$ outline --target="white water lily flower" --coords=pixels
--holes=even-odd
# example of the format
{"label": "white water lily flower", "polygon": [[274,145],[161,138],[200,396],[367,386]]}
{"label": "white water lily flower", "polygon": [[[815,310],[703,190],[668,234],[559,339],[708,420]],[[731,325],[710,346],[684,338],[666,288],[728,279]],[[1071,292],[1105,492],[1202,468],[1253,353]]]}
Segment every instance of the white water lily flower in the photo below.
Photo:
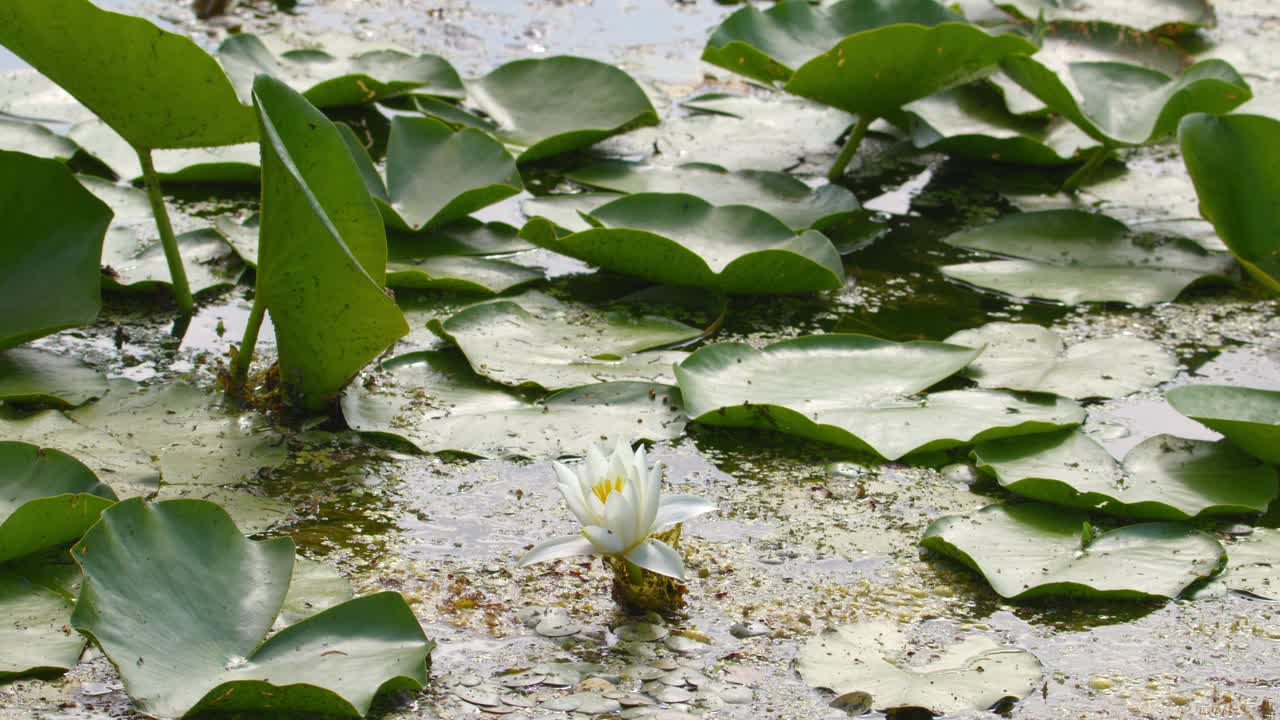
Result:
{"label": "white water lily flower", "polygon": [[583,464],[575,471],[558,462],[554,463],[559,489],[569,507],[583,527],[580,535],[553,538],[533,548],[519,562],[520,566],[580,555],[604,555],[621,557],[642,568],[677,579],[684,578],[684,563],[674,548],[650,536],[665,528],[714,510],[715,506],[708,501],[691,495],[660,496],[661,466],[647,467],[643,446],[632,453],[628,444],[620,440],[608,459],[598,447],[591,447]]}

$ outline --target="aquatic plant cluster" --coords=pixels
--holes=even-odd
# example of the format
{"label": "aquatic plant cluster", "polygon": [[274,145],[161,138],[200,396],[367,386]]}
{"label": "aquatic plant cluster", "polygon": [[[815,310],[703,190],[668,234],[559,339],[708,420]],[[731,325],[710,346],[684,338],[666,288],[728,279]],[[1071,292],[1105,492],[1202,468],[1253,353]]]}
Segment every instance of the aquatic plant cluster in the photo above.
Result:
{"label": "aquatic plant cluster", "polygon": [[[33,67],[0,81],[0,453],[0,681],[75,667],[90,641],[113,663],[136,710],[163,719],[216,710],[366,716],[380,694],[425,688],[433,645],[401,593],[356,594],[336,571],[299,557],[289,537],[256,540],[280,505],[234,486],[290,461],[290,429],[335,423],[373,442],[449,456],[551,460],[558,491],[581,531],[528,546],[518,566],[600,555],[613,575],[612,596],[623,612],[673,614],[686,607],[684,524],[717,511],[709,499],[663,492],[663,467],[648,462],[645,447],[713,427],[773,432],[911,466],[964,457],[1010,499],[932,521],[919,543],[932,559],[968,567],[1010,603],[1059,598],[1130,602],[1194,597],[1214,587],[1278,598],[1277,535],[1229,550],[1198,520],[1263,516],[1280,494],[1280,391],[1206,383],[1169,389],[1167,404],[1223,439],[1152,436],[1118,459],[1083,429],[1087,403],[1159,388],[1179,374],[1179,360],[1157,344],[1122,334],[1075,344],[1036,324],[995,321],[931,341],[829,331],[762,344],[711,341],[736,303],[847,290],[849,258],[891,230],[894,219],[863,207],[849,186],[875,137],[978,164],[1019,165],[1056,178],[1057,201],[958,229],[942,242],[974,257],[939,269],[967,289],[1062,305],[1170,303],[1189,290],[1231,283],[1260,298],[1280,291],[1280,120],[1231,112],[1254,97],[1246,78],[1222,58],[1183,63],[1175,44],[1214,20],[1207,2],[1092,3],[1081,17],[1069,3],[1011,0],[972,20],[934,0],[788,0],[764,9],[748,3],[711,30],[701,59],[742,77],[749,93],[703,93],[682,103],[687,116],[745,119],[784,110],[834,127],[824,185],[784,172],[697,162],[670,165],[627,158],[625,137],[663,122],[648,89],[616,65],[570,55],[517,60],[465,80],[445,57],[388,50],[283,50],[275,38],[233,33],[211,54],[187,37],[83,0],[6,0],[0,8],[0,44]],[[905,641],[895,623],[867,622],[823,630],[799,650],[795,669],[809,685],[833,691],[846,709],[983,710],[1039,689],[1044,671],[1034,654],[976,635],[925,667],[906,669],[886,656]],[[216,391],[181,382],[150,388],[30,343],[97,322],[106,292],[142,296],[147,312],[164,313],[171,294],[180,340],[206,298],[243,284],[253,301],[238,341],[224,341]],[[1137,148],[1176,146],[1212,233],[1187,238],[1145,219],[1110,217],[1080,201]],[[218,184],[257,185],[256,211],[201,225],[170,199],[175,188]],[[520,228],[476,215],[532,190]],[[532,253],[558,258],[584,277],[554,289]],[[411,299],[425,289],[446,299],[422,310]],[[351,109],[373,107],[382,124],[374,129]],[[549,171],[565,180],[550,193],[541,180]]]}

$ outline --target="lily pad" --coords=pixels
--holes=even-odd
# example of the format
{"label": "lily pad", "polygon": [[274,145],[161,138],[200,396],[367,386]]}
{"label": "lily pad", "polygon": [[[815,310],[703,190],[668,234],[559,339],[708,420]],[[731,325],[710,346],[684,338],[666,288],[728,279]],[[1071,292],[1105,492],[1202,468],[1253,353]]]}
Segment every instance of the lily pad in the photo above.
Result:
{"label": "lily pad", "polygon": [[856,120],[851,114],[806,99],[787,95],[751,96],[711,93],[684,100],[683,107],[696,113],[689,116],[665,119],[653,142],[659,154],[655,160],[665,159],[680,164],[697,163],[715,164],[730,170],[796,171],[800,168],[811,166],[815,169],[830,160],[839,149],[838,141]]}
{"label": "lily pad", "polygon": [[64,162],[71,159],[79,149],[75,143],[39,124],[8,119],[0,117],[0,151],[14,151],[41,158]]}
{"label": "lily pad", "polygon": [[1157,597],[1175,598],[1191,584],[1216,572],[1226,559],[1226,553],[1216,539],[1182,523],[1156,522],[1131,525],[1094,536],[1086,514],[1047,504],[992,504],[969,514],[944,517],[930,524],[920,545],[956,560],[983,574],[997,594],[1014,600],[1048,596],[1080,596],[1090,598],[1124,600]]}
{"label": "lily pad", "polygon": [[69,93],[51,80],[33,69],[25,68],[0,74],[0,112],[19,119],[53,123],[75,123],[94,118],[94,114]]}
{"label": "lily pad", "polygon": [[108,386],[105,375],[78,359],[62,354],[29,348],[17,348],[0,352],[0,401],[20,405],[31,405],[67,408],[81,405],[106,393]]}
{"label": "lily pad", "polygon": [[135,499],[118,504],[71,551],[84,572],[84,585],[70,624],[93,639],[117,667],[128,694],[141,711],[160,718],[174,718],[205,710],[298,712],[362,717],[379,691],[421,688],[426,682],[426,662],[432,647],[404,600],[397,593],[381,593],[342,603],[265,639],[285,600],[294,563],[294,544],[286,537],[257,543],[244,538],[229,517],[213,503],[178,499],[149,505]]}
{"label": "lily pad", "polygon": [[466,293],[499,294],[514,288],[544,279],[544,275],[540,270],[501,260],[481,257],[423,255],[419,249],[422,240],[418,238],[401,239],[389,243],[387,283],[389,287],[419,289],[440,289]]}
{"label": "lily pad", "polygon": [[1231,276],[1232,260],[1225,254],[1208,252],[1194,242],[1181,238],[1135,236],[1126,225],[1108,217],[1079,210],[1063,209],[1010,215],[985,226],[966,229],[943,239],[950,245],[1016,258],[953,265],[940,268],[944,274],[956,280],[1016,296],[1054,300],[1070,305],[1086,302],[1124,302],[1138,307],[1174,300],[1184,289],[1205,278]]}
{"label": "lily pad", "polygon": [[803,337],[775,343],[759,351],[742,343],[721,343],[700,348],[674,369],[691,418],[704,424],[770,429],[878,454],[892,460],[914,452],[939,450],[987,439],[1037,433],[1080,424],[1085,412],[1074,403],[1064,399],[988,391],[946,391],[919,397],[915,395],[962,370],[981,350],[934,342],[897,343],[861,335],[828,334]]}
{"label": "lily pad", "polygon": [[743,170],[730,172],[720,166],[700,163],[668,167],[621,161],[602,161],[565,173],[568,179],[598,189],[622,193],[681,193],[696,196],[713,205],[748,205],[767,212],[797,231],[813,227],[817,229],[861,210],[859,203],[850,191],[839,185],[827,184],[815,189],[788,173]]}
{"label": "lily pad", "polygon": [[354,597],[354,591],[350,582],[335,569],[324,563],[299,557],[295,561],[289,589],[276,622],[276,626],[286,626],[310,617],[322,611],[348,601]]}
{"label": "lily pad", "polygon": [[1067,21],[1074,22],[1101,22],[1133,28],[1142,32],[1164,35],[1178,35],[1213,23],[1214,17],[1213,9],[1208,0],[1146,0],[1142,2],[1129,2],[1125,0],[994,0],[1002,9],[1025,20],[1051,22]]}
{"label": "lily pad", "polygon": [[[136,148],[146,149],[221,146],[251,141],[256,137],[250,110],[241,103],[218,63],[189,38],[166,31],[141,18],[100,9],[87,0],[63,0],[54,4],[43,0],[7,0],[0,9],[0,43],[73,95]],[[74,45],[67,44],[67,37],[78,38]]]}
{"label": "lily pad", "polygon": [[1248,272],[1272,292],[1280,294],[1280,242],[1275,231],[1280,219],[1280,212],[1273,201],[1280,189],[1280,179],[1274,169],[1280,160],[1280,121],[1257,115],[1237,115],[1221,118],[1200,114],[1186,117],[1179,129],[1181,151],[1200,201],[1200,211]]}
{"label": "lily pad", "polygon": [[241,33],[228,37],[218,49],[218,59],[240,96],[246,103],[250,102],[255,77],[265,74],[276,78],[304,96],[314,107],[325,108],[360,105],[413,92],[460,99],[466,95],[461,79],[454,68],[440,56],[429,54],[415,56],[393,50],[379,50],[357,54],[350,57],[336,57],[318,49],[290,50],[276,55],[256,35]]}
{"label": "lily pad", "polygon": [[382,219],[340,132],[324,115],[280,81],[260,75],[254,89],[263,140],[262,218],[255,304],[260,301],[271,315],[276,335],[282,384],[293,402],[310,410],[326,406],[361,368],[409,330],[403,316],[385,289],[386,241]]}
{"label": "lily pad", "polygon": [[599,208],[622,197],[620,193],[592,192],[536,196],[522,202],[522,212],[529,218],[542,218],[550,222],[557,228],[571,233],[589,230],[594,226],[582,216],[590,215]]}
{"label": "lily pad", "polygon": [[[75,179],[63,164],[18,153],[0,151],[0,216],[5,218],[6,229],[0,244],[0,267],[5,268],[0,288],[0,349],[9,348],[63,329],[93,323],[101,308],[99,263],[103,248],[103,237],[112,216],[111,210],[76,183]],[[42,253],[31,253],[31,247],[41,247]]]}
{"label": "lily pad", "polygon": [[11,573],[0,572],[0,617],[5,618],[0,623],[0,682],[30,674],[39,674],[64,671],[76,665],[85,645],[85,639],[66,628],[72,609],[72,600]]}
{"label": "lily pad", "polygon": [[558,56],[549,58],[518,60],[501,66],[482,78],[468,83],[469,96],[497,125],[497,134],[504,142],[522,148],[517,161],[527,163],[587,147],[609,137],[637,127],[658,124],[659,118],[643,89],[625,72],[611,65],[586,58]]}
{"label": "lily pad", "polygon": [[1149,438],[1128,452],[1123,463],[1115,461],[1102,445],[1080,432],[1073,430],[980,443],[974,452],[978,467],[994,475],[1004,487],[1021,495],[1046,502],[1144,520],[1179,520],[1201,516],[1264,512],[1280,490],[1275,470],[1227,444],[1159,435]]}
{"label": "lily pad", "polygon": [[[160,181],[178,183],[257,184],[260,176],[259,149],[255,142],[217,147],[158,150],[153,153],[153,163]],[[100,120],[90,120],[73,126],[67,136],[82,150],[103,163],[122,180],[134,183],[143,179],[143,171],[135,150],[113,130]]]}
{"label": "lily pad", "polygon": [[826,236],[813,230],[798,234],[766,212],[745,206],[716,207],[691,195],[644,193],[626,196],[594,210],[590,218],[600,225],[561,238],[550,221],[533,219],[520,234],[537,245],[613,271],[660,283],[708,288],[734,294],[782,294],[841,288],[845,277],[839,254]]}
{"label": "lily pad", "polygon": [[1188,385],[1171,389],[1166,396],[1169,403],[1179,412],[1222,434],[1246,452],[1269,463],[1280,465],[1280,392],[1254,388],[1219,385]]}
{"label": "lily pad", "polygon": [[832,628],[811,639],[799,652],[797,670],[810,686],[829,689],[841,696],[857,693],[864,695],[869,708],[885,711],[901,708],[923,708],[935,714],[953,715],[975,710],[987,710],[1007,698],[1021,699],[1035,690],[1041,681],[1042,668],[1035,656],[1024,650],[1003,646],[986,636],[972,634],[933,657],[925,664],[913,667],[902,660],[890,660],[911,646],[901,626],[893,622],[869,621]]}
{"label": "lily pad", "polygon": [[121,497],[145,496],[154,494],[159,487],[160,473],[150,454],[132,445],[124,443],[107,433],[76,423],[59,410],[48,410],[22,415],[0,408],[0,437],[59,450],[77,459],[90,468]]}
{"label": "lily pad", "polygon": [[982,387],[1050,393],[1072,398],[1117,398],[1170,380],[1178,373],[1178,363],[1175,357],[1153,342],[1125,335],[1118,335],[1077,343],[1068,348],[1055,332],[1036,325],[999,322],[953,334],[944,342],[984,349],[983,353],[963,371]]}
{"label": "lily pad", "polygon": [[109,487],[101,483],[91,470],[74,458],[57,450],[45,449],[25,442],[0,442],[0,564],[75,541],[96,521],[103,510],[115,503],[116,495]]}
{"label": "lily pad", "polygon": [[1227,545],[1228,564],[1220,579],[1228,588],[1271,600],[1280,600],[1280,531],[1270,528],[1254,528],[1250,534]]}
{"label": "lily pad", "polygon": [[683,433],[685,421],[678,392],[672,387],[634,382],[624,382],[590,385],[556,393],[541,402],[531,402],[515,392],[477,377],[459,352],[421,352],[397,357],[383,364],[384,372],[349,387],[342,398],[342,411],[348,425],[358,431],[401,438],[425,452],[452,451],[476,456],[552,458],[568,455],[583,455],[595,442],[611,442],[618,438],[659,440],[674,439]]}

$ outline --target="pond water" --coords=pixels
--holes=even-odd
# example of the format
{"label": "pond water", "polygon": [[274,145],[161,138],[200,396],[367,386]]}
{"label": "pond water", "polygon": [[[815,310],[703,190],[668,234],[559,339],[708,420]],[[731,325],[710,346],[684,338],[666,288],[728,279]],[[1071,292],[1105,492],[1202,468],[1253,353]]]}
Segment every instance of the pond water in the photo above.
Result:
{"label": "pond water", "polygon": [[[923,557],[916,544],[932,519],[973,510],[1008,495],[991,481],[969,485],[965,452],[940,453],[908,465],[762,431],[693,426],[685,439],[654,445],[652,457],[666,464],[669,487],[714,499],[721,511],[688,524],[682,545],[691,574],[687,611],[678,619],[656,620],[673,634],[655,642],[620,642],[606,630],[625,622],[609,599],[607,569],[589,561],[517,569],[513,562],[528,544],[575,529],[556,492],[551,464],[425,456],[402,444],[361,439],[333,416],[288,429],[290,460],[236,489],[283,503],[287,517],[262,535],[293,537],[302,554],[340,568],[360,592],[401,591],[438,647],[433,655],[432,684],[424,693],[383,699],[373,715],[381,718],[583,717],[553,702],[572,691],[544,686],[519,696],[540,709],[481,703],[466,688],[487,687],[508,672],[551,662],[600,663],[600,686],[640,691],[649,671],[688,668],[692,682],[659,688],[669,713],[655,718],[799,719],[848,717],[827,692],[811,689],[792,667],[799,646],[828,625],[879,618],[909,628],[908,662],[919,664],[966,632],[980,631],[1035,654],[1045,669],[1042,687],[1010,710],[1018,718],[1261,718],[1280,702],[1280,605],[1229,593],[1164,603],[1006,602],[979,576],[951,562]],[[951,232],[1030,204],[1026,175],[909,153],[882,136],[845,183],[890,222],[890,231],[846,258],[846,289],[808,296],[734,299],[714,341],[742,340],[755,346],[808,333],[854,331],[894,340],[942,340],[957,331],[997,320],[1035,323],[1056,329],[1069,343],[1126,334],[1155,341],[1181,362],[1172,385],[1212,381],[1280,390],[1280,324],[1276,304],[1245,288],[1209,284],[1147,309],[1017,301],[949,281],[937,269],[969,255],[940,241]],[[558,0],[543,2],[376,0],[312,0],[284,13],[268,2],[245,3],[228,18],[196,22],[181,2],[110,0],[111,7],[148,17],[212,47],[231,28],[278,33],[294,45],[356,42],[440,53],[468,75],[516,58],[570,53],[611,61],[641,79],[662,107],[699,92],[746,87],[727,73],[697,61],[708,31],[734,8],[702,0]],[[156,298],[111,295],[97,325],[41,339],[34,346],[79,355],[115,376],[160,386],[180,378],[212,388],[216,365],[244,326],[250,303],[244,285],[207,298],[181,344],[169,336],[173,312],[155,312]],[[0,684],[0,719],[128,717],[128,701],[109,662],[94,652],[63,677]],[[1217,437],[1169,408],[1161,388],[1089,405],[1085,430],[1118,457],[1156,433]],[[1218,49],[1273,47],[1280,18],[1258,2],[1218,0],[1218,27],[1203,34]],[[179,188],[173,198],[191,216],[246,212],[256,202],[252,190]],[[1140,179],[1122,180],[1109,205],[1147,207],[1168,217],[1197,217],[1196,207],[1176,194],[1144,199]],[[1189,187],[1177,155],[1161,148],[1130,159],[1152,177]],[[531,608],[562,607],[580,630],[550,638],[522,622]],[[658,128],[608,142],[605,149],[640,158],[675,142]],[[584,265],[536,250],[523,261],[544,266],[553,278],[583,271]],[[1258,65],[1239,68],[1264,87],[1280,81],[1273,52]],[[486,210],[481,217],[519,222],[525,194]],[[396,351],[437,348],[439,340],[418,326]],[[553,166],[529,186],[538,194],[565,182]],[[825,168],[837,147],[826,156],[795,159],[800,171]],[[423,306],[449,307],[449,297],[422,292]],[[724,145],[710,150],[724,155],[773,149]],[[22,66],[0,49],[0,72]],[[273,344],[268,327],[259,345],[269,359]],[[1209,521],[1202,526],[1216,532],[1236,523]],[[639,717],[620,710],[600,717]]]}

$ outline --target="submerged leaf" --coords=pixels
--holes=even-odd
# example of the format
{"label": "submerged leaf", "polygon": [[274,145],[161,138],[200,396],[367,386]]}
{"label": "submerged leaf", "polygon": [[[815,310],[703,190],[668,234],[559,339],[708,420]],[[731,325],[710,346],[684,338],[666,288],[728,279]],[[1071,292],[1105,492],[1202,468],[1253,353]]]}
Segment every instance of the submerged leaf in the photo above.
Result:
{"label": "submerged leaf", "polygon": [[0,401],[20,405],[32,405],[68,408],[81,405],[106,393],[108,386],[106,378],[102,373],[74,357],[32,348],[17,348],[0,352]]}
{"label": "submerged leaf", "polygon": [[1280,600],[1280,531],[1272,528],[1254,528],[1248,535],[1227,545],[1228,564],[1220,579],[1228,588],[1271,600]]}
{"label": "submerged leaf", "polygon": [[1280,464],[1280,391],[1220,385],[1187,385],[1171,389],[1167,394],[1167,400],[1177,411],[1220,433],[1251,455],[1273,464]]}
{"label": "submerged leaf", "polygon": [[0,441],[0,564],[76,541],[96,521],[101,512],[116,501],[115,493],[100,481],[88,467],[66,453],[26,443]]}

